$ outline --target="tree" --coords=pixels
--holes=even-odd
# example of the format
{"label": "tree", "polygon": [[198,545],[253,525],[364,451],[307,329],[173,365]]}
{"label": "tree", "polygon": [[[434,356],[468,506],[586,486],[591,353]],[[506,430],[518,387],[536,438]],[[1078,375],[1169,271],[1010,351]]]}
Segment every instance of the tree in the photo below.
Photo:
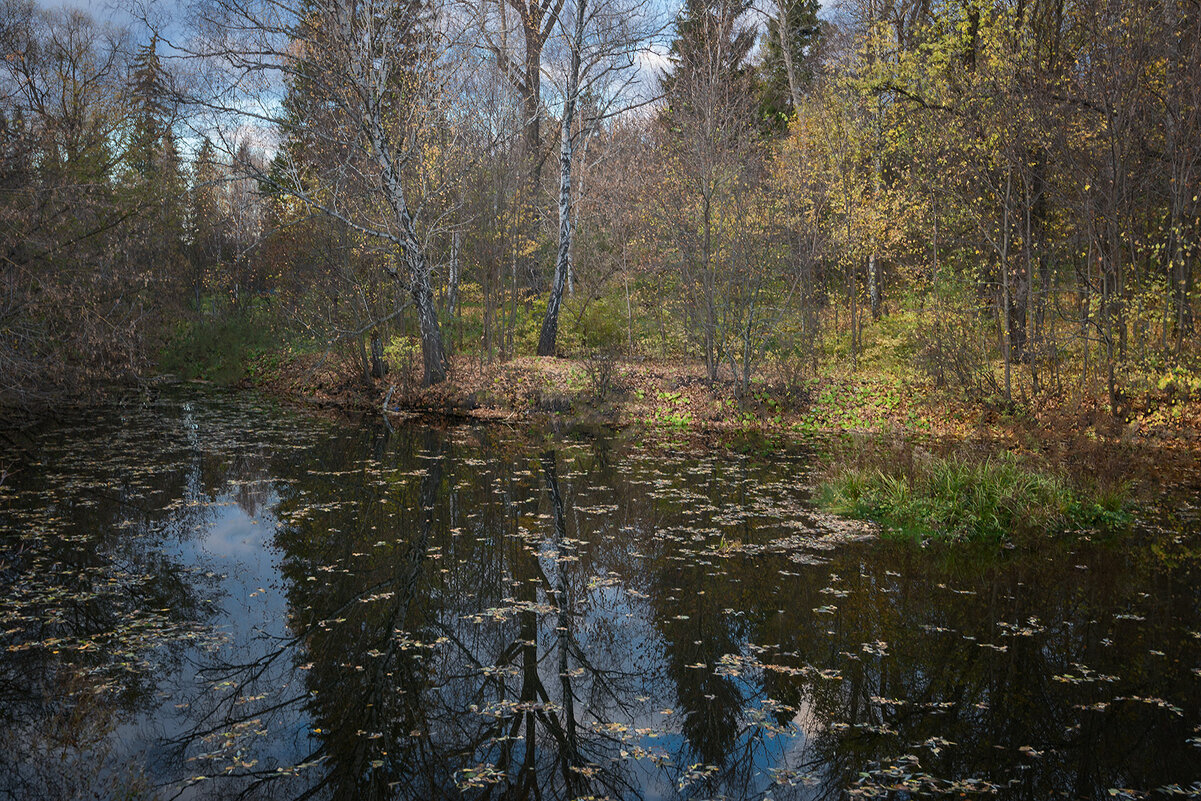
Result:
{"label": "tree", "polygon": [[764,150],[756,137],[751,87],[753,77],[746,61],[755,33],[741,21],[747,7],[740,2],[694,3],[687,4],[677,24],[679,35],[674,47],[674,70],[665,79],[667,108],[662,112],[660,133],[664,164],[661,182],[656,185],[654,202],[663,239],[671,244],[670,258],[678,277],[683,313],[699,347],[711,382],[717,380],[720,367],[729,361],[744,390],[749,378],[752,332],[758,332],[757,320],[762,320],[760,301],[771,259],[764,259],[760,246],[768,242],[765,210],[755,194],[764,171]]}
{"label": "tree", "polygon": [[176,150],[172,128],[175,113],[171,107],[169,80],[157,52],[158,36],[152,36],[151,40],[139,49],[133,60],[130,93],[132,101],[131,129],[125,157],[128,167],[143,180],[151,180],[160,172],[164,152],[169,148]]}
{"label": "tree", "polygon": [[542,123],[544,117],[543,80],[547,66],[544,62],[544,52],[559,23],[565,0],[490,0],[478,5],[478,26],[488,53],[494,60],[497,71],[518,97],[521,137],[520,159],[524,165],[524,179],[516,189],[516,239],[517,261],[523,263],[522,272],[533,287],[540,286],[542,280],[534,254],[539,247],[538,225],[539,217],[538,205],[542,188],[542,170],[549,151],[544,145]]}
{"label": "tree", "polygon": [[[240,159],[229,138],[222,140],[235,167],[275,191],[292,196],[312,210],[338,220],[357,235],[389,247],[397,267],[383,266],[406,290],[418,323],[426,385],[441,382],[447,376],[447,363],[425,246],[433,223],[426,219],[430,202],[445,186],[429,186],[431,149],[447,128],[454,130],[453,108],[454,44],[437,21],[436,9],[421,2],[398,3],[393,0],[309,0],[294,12],[268,0],[245,4],[215,0],[197,5],[202,37],[188,50],[209,60],[209,80],[193,98],[196,107],[212,111],[211,130],[228,131],[232,123],[265,123],[307,146],[284,149],[273,170]],[[274,104],[272,95],[284,87],[304,99]],[[398,294],[392,317],[404,311]],[[292,113],[300,104],[310,113],[302,117]],[[255,90],[250,96],[238,89],[250,83]]]}
{"label": "tree", "polygon": [[800,105],[802,91],[812,81],[814,73],[814,60],[823,28],[817,14],[820,4],[817,0],[774,0],[766,10],[766,20],[761,38],[762,113],[769,117],[786,117]]}
{"label": "tree", "polygon": [[190,201],[190,233],[193,294],[196,314],[200,315],[206,277],[210,271],[216,271],[224,258],[224,224],[221,193],[222,179],[222,165],[218,164],[216,151],[211,139],[205,136],[193,162]]}
{"label": "tree", "polygon": [[873,165],[872,128],[865,99],[852,82],[842,77],[826,82],[798,109],[786,151],[808,175],[790,176],[790,182],[813,194],[812,213],[822,220],[828,237],[834,245],[832,256],[841,272],[850,309],[851,349],[852,366],[857,366],[861,345],[862,319],[860,277],[862,268],[882,237],[887,215],[872,184]]}
{"label": "tree", "polygon": [[573,126],[578,99],[584,34],[588,17],[587,0],[577,0],[575,8],[575,20],[568,42],[569,55],[560,136],[559,240],[555,268],[546,312],[541,330],[537,352],[539,356],[555,356],[559,313],[570,264],[572,225],[572,175],[573,141],[576,134]]}
{"label": "tree", "polygon": [[[654,31],[656,22],[647,13],[647,4],[641,0],[623,3],[619,0],[575,0],[570,25],[561,32],[567,59],[562,96],[562,112],[560,128],[560,185],[558,211],[559,227],[557,256],[537,351],[540,356],[555,355],[562,298],[571,274],[572,240],[575,217],[573,206],[577,190],[573,185],[573,165],[578,143],[587,140],[605,119],[619,114],[632,103],[624,91],[637,79],[636,58]],[[589,101],[588,116],[577,124],[577,109],[585,97]]]}
{"label": "tree", "polygon": [[689,94],[696,92],[698,82],[724,80],[738,82],[740,90],[746,88],[745,82],[749,69],[748,59],[755,42],[756,32],[744,19],[750,7],[750,0],[685,0],[676,20],[676,36],[671,45],[669,71],[662,77],[662,86],[669,108],[678,110],[688,102]]}
{"label": "tree", "polygon": [[120,146],[130,119],[128,33],[99,23],[80,10],[43,10],[27,0],[0,1],[0,45],[7,57],[0,61],[0,112],[6,127],[0,183],[9,189],[0,199],[0,293],[5,299],[0,310],[0,327],[6,346],[0,350],[0,406],[36,406],[52,402],[63,393],[78,393],[85,383],[135,374],[146,365],[148,328],[167,293],[159,283],[161,275],[125,255],[132,224],[146,215],[150,200],[120,190],[114,183],[121,173]]}
{"label": "tree", "polygon": [[[125,170],[122,190],[129,194],[128,205],[141,205],[145,211],[128,225],[128,255],[138,268],[156,273],[156,283],[162,287],[182,287],[185,280],[186,260],[184,241],[187,213],[187,195],[183,164],[175,134],[176,113],[172,81],[158,56],[158,36],[152,36],[149,42],[138,49],[131,64],[129,133],[123,155]],[[166,297],[178,297],[178,292],[169,292]]]}

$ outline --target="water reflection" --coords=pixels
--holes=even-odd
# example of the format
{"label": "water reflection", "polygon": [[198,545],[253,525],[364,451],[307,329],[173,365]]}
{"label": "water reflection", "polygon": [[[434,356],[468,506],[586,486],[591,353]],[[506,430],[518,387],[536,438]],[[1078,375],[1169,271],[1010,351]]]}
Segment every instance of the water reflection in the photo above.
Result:
{"label": "water reflection", "polygon": [[[873,540],[812,513],[805,500],[805,460],[701,459],[591,443],[554,443],[498,428],[362,428],[324,424],[218,399],[161,402],[137,419],[68,433],[6,496],[4,719],[15,732],[52,727],[98,698],[116,723],[72,746],[81,756],[104,751],[109,780],[129,768],[162,797],[338,798],[799,798],[966,793],[1018,798],[1108,798],[1126,791],[1200,793],[1201,638],[1195,534],[1149,530],[1139,548],[1095,543],[1003,555],[960,548],[941,552]],[[37,745],[0,756],[7,796],[27,797],[36,780],[68,797],[80,765],[45,769]],[[36,523],[49,533],[30,546],[16,528]],[[82,642],[123,643],[91,656]],[[69,660],[74,691],[57,680]]]}

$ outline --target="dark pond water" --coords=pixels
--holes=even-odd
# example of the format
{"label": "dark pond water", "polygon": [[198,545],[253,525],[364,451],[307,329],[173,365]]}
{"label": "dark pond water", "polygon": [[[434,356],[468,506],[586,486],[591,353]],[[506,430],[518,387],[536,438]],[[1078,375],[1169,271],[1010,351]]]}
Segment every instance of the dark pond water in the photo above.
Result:
{"label": "dark pond water", "polygon": [[1188,508],[1124,544],[1089,542],[1029,549],[926,548],[883,541],[813,513],[806,497],[814,460],[803,456],[767,460],[670,454],[598,441],[568,441],[502,427],[380,428],[310,419],[232,396],[197,394],[126,406],[39,436],[35,458],[0,486],[0,798],[672,799],[798,799],[945,795],[1091,799],[1201,793],[1201,571]]}

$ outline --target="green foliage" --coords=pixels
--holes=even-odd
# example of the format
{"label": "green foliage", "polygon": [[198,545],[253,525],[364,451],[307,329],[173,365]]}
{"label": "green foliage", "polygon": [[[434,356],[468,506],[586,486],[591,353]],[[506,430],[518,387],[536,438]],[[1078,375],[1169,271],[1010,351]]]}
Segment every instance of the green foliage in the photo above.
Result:
{"label": "green foliage", "polygon": [[626,331],[623,325],[625,315],[616,296],[603,296],[591,301],[578,316],[570,315],[570,338],[586,353],[601,351],[615,352],[621,350],[625,342]]}
{"label": "green foliage", "polygon": [[688,428],[693,422],[695,418],[690,408],[690,400],[680,391],[661,391],[656,394],[659,405],[655,411],[653,419],[660,426],[667,429],[682,430]]}
{"label": "green foliage", "polygon": [[187,379],[202,379],[221,384],[233,384],[245,378],[252,369],[252,362],[267,351],[281,344],[280,338],[266,309],[256,308],[212,319],[205,318],[181,325],[163,349],[158,360],[160,369]]}
{"label": "green foliage", "polygon": [[1166,371],[1156,383],[1158,390],[1167,392],[1187,398],[1195,395],[1201,391],[1201,376],[1185,368],[1179,367],[1173,367]]}
{"label": "green foliage", "polygon": [[542,324],[545,314],[548,301],[546,297],[537,297],[526,302],[517,304],[515,312],[514,331],[514,338],[515,354],[532,354],[536,352]]}
{"label": "green foliage", "polygon": [[959,457],[941,458],[927,455],[906,471],[874,467],[854,467],[841,472],[818,488],[821,507],[837,514],[877,521],[891,534],[917,538],[984,539],[1004,540],[1021,533],[1049,533],[1083,527],[1117,528],[1129,522],[1123,491],[1096,492],[1086,495],[1073,488],[1061,477],[1029,468],[1010,456],[975,460]]}
{"label": "green foliage", "polygon": [[390,369],[407,374],[410,368],[415,368],[420,364],[421,348],[421,342],[419,336],[410,334],[406,335],[402,334],[392,337],[384,346],[384,359]]}
{"label": "green foliage", "polygon": [[[783,0],[767,20],[761,38],[760,86],[760,116],[768,124],[785,125],[792,110],[792,99],[788,64],[792,66],[792,79],[798,91],[808,88],[813,80],[815,55],[822,29],[818,14],[820,3],[816,0]],[[785,46],[788,52],[785,59]]]}

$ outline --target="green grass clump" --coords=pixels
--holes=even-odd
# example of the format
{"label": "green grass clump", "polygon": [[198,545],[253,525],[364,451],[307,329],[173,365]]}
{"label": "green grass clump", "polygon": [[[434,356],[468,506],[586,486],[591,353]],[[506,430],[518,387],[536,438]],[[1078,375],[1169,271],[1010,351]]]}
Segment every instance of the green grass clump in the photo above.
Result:
{"label": "green grass clump", "polygon": [[860,467],[848,469],[820,485],[818,496],[821,506],[832,513],[879,522],[887,533],[916,538],[979,539],[1006,539],[1018,533],[1051,533],[1083,527],[1115,528],[1130,521],[1121,490],[1084,495],[1059,476],[1032,469],[1007,456],[970,460],[955,456],[943,458],[931,456],[897,471]]}

